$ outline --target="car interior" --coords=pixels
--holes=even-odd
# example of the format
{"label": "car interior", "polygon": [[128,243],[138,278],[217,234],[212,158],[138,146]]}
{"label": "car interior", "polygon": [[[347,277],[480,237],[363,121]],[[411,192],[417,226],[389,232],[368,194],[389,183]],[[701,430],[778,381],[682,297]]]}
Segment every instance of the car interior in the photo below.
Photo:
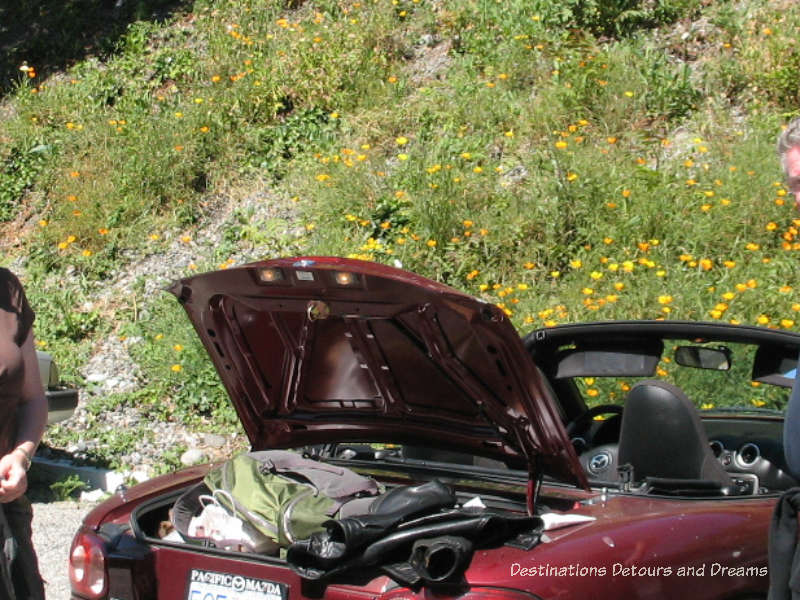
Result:
{"label": "car interior", "polygon": [[592,485],[616,487],[628,492],[682,496],[735,496],[777,493],[798,484],[787,470],[782,448],[783,413],[794,378],[798,350],[793,347],[699,339],[646,339],[583,345],[571,343],[553,353],[554,361],[540,363],[558,397],[568,434]]}

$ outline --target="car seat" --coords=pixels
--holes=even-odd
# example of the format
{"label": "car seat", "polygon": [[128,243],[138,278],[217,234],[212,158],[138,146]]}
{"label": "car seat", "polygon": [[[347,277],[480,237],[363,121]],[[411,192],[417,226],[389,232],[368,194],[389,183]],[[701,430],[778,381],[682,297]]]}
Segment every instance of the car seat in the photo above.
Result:
{"label": "car seat", "polygon": [[643,380],[634,385],[629,392],[623,412],[618,452],[618,463],[623,470],[629,470],[631,483],[639,484],[644,483],[653,491],[674,494],[699,495],[728,493],[732,486],[731,478],[716,458],[711,449],[697,409],[683,391],[675,385],[657,380]]}

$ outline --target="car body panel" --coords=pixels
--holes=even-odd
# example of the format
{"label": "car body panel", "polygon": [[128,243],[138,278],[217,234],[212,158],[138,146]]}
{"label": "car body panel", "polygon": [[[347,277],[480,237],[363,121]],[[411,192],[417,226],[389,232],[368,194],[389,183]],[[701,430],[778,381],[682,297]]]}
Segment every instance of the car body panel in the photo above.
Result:
{"label": "car body panel", "polygon": [[267,261],[183,279],[172,287],[209,352],[255,449],[272,448],[359,439],[394,441],[415,440],[509,460],[524,458],[533,473],[542,464],[549,473],[585,486],[585,478],[542,379],[525,352],[518,334],[500,309],[438,283],[387,266],[355,260],[313,257]]}
{"label": "car body panel", "polygon": [[[596,498],[594,504],[580,507],[572,512],[598,517],[594,522],[548,532],[548,541],[527,552],[505,547],[492,551],[496,567],[490,570],[474,569],[481,576],[470,577],[471,585],[498,585],[525,589],[544,598],[562,597],[568,589],[568,597],[605,598],[668,598],[685,597],[695,599],[734,596],[739,593],[765,593],[768,583],[764,551],[771,509],[774,499],[761,498],[745,501],[693,501],[627,496],[609,496],[607,500]],[[761,575],[734,576],[720,572],[733,564],[758,570]],[[694,569],[694,575],[681,575],[678,570],[683,567],[688,574]],[[552,570],[566,568],[565,575]]]}
{"label": "car body panel", "polygon": [[[734,597],[739,594],[765,594],[768,584],[765,549],[768,526],[775,497],[764,497],[693,500],[587,492],[574,488],[544,486],[542,500],[573,497],[575,504],[570,513],[588,516],[597,520],[547,532],[545,541],[529,550],[504,546],[477,551],[465,576],[468,587],[496,587],[525,590],[544,598],[562,597],[568,589],[570,597],[605,598],[653,598],[678,597],[679,593],[694,599]],[[191,569],[195,569],[283,583],[289,587],[288,599],[374,597],[397,586],[375,569],[326,586],[302,581],[282,560],[154,543],[150,539],[151,591],[156,598],[186,598]],[[151,485],[146,493],[128,501],[128,514],[132,503],[146,501],[171,488],[165,478],[159,486]],[[104,511],[107,516],[115,515],[120,505],[112,500],[113,509]],[[196,477],[197,471],[187,470],[181,474]]]}

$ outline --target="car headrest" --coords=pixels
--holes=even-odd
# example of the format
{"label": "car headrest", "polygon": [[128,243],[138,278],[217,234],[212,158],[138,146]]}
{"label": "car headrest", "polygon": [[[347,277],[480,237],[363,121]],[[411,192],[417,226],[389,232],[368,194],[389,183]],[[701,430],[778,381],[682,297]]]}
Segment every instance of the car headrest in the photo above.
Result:
{"label": "car headrest", "polygon": [[634,385],[629,392],[624,409],[620,435],[618,460],[620,465],[630,464],[633,469],[633,479],[638,482],[648,478],[709,480],[718,483],[722,489],[731,485],[730,478],[712,452],[697,409],[681,389],[672,384],[656,380],[643,380]]}

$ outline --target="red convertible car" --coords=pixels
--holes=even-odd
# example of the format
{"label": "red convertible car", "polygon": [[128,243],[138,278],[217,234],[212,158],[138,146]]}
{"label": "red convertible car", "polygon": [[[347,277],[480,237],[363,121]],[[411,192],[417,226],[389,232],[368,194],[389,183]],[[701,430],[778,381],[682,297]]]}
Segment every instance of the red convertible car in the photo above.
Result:
{"label": "red convertible car", "polygon": [[592,323],[540,329],[522,339],[499,308],[441,284],[385,265],[338,258],[315,257],[267,261],[179,280],[171,289],[195,326],[237,410],[254,451],[294,450],[305,461],[369,477],[381,490],[364,514],[332,515],[313,534],[262,553],[172,532],[179,505],[218,465],[195,466],[119,492],[89,513],[72,544],[69,567],[74,599],[297,600],[304,598],[424,599],[643,598],[741,599],[767,597],[767,531],[778,494],[797,484],[786,468],[782,448],[782,411],[795,375],[800,336],[790,332],[723,324],[657,321]]}

